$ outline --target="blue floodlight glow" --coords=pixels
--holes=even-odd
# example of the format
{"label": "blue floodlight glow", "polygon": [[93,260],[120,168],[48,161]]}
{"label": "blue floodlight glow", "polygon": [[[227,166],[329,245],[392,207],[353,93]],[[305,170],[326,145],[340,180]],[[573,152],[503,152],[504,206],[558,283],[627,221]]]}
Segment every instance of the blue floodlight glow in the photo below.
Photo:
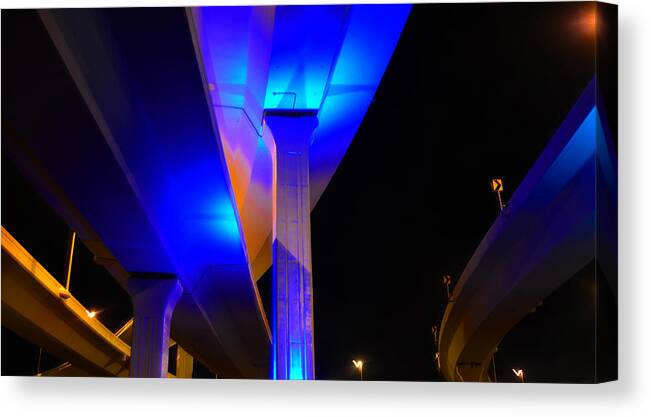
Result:
{"label": "blue floodlight glow", "polygon": [[562,188],[564,184],[570,180],[586,163],[593,162],[595,151],[595,146],[598,118],[597,110],[595,105],[589,113],[553,163],[549,168],[547,173],[542,179],[540,185],[545,189],[555,190]]}
{"label": "blue floodlight glow", "polygon": [[[347,24],[348,8],[340,6],[285,6],[276,8],[271,60],[272,64],[269,71],[264,105],[265,109],[319,109],[327,86],[331,68],[336,59]],[[284,94],[278,93],[292,93],[296,96]]]}
{"label": "blue floodlight glow", "polygon": [[291,362],[289,380],[305,380],[304,371],[304,367],[302,361],[302,350],[300,347],[296,347],[292,346],[290,350],[290,356],[292,360]]}
{"label": "blue floodlight glow", "polygon": [[215,205],[214,213],[210,221],[214,227],[214,231],[225,240],[229,240],[233,242],[239,243],[241,237],[238,223],[235,214],[232,203],[229,199],[221,198]]}

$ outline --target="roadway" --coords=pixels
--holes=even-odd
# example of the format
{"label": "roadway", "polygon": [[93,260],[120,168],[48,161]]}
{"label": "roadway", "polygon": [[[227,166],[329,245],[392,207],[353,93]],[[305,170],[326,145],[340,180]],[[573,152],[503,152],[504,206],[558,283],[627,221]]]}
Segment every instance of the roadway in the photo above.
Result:
{"label": "roadway", "polygon": [[598,268],[605,276],[616,295],[617,266],[616,233],[617,220],[616,158],[600,101],[595,79],[588,86],[527,175],[515,191],[475,251],[454,288],[442,321],[439,340],[439,351],[442,375],[449,381],[488,381],[491,358],[504,336],[545,298],[590,262],[595,261]]}

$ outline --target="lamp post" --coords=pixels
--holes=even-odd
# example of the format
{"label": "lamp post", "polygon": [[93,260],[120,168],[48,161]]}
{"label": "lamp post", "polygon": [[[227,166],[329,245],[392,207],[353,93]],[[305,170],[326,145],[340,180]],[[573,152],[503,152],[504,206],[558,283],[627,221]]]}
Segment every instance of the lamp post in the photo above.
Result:
{"label": "lamp post", "polygon": [[513,372],[520,381],[522,383],[524,383],[524,370],[522,369],[515,369],[511,368]]}
{"label": "lamp post", "polygon": [[443,283],[446,287],[446,291],[448,300],[450,300],[451,295],[450,292],[450,285],[452,281],[452,277],[449,275],[444,275],[443,278]]}
{"label": "lamp post", "polygon": [[360,374],[360,381],[363,381],[363,361],[361,360],[353,360],[352,362],[356,369],[357,368],[359,370]]}
{"label": "lamp post", "polygon": [[66,283],[65,288],[61,287],[59,289],[59,295],[64,301],[71,297],[70,288],[70,282],[72,266],[74,252],[76,239],[76,232],[70,230],[69,235],[67,253],[65,270],[66,278]]}

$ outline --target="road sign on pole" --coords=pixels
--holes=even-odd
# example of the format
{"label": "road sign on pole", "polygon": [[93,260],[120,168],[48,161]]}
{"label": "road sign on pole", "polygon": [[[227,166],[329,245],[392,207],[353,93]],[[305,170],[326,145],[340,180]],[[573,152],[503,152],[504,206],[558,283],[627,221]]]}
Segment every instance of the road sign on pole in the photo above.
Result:
{"label": "road sign on pole", "polygon": [[448,300],[450,300],[450,295],[451,297],[450,290],[450,285],[452,281],[452,279],[450,275],[444,275],[443,278],[443,283],[446,287],[446,291]]}
{"label": "road sign on pole", "polygon": [[504,205],[502,202],[501,196],[501,192],[504,190],[503,183],[502,179],[496,178],[498,179],[492,179],[491,182],[491,187],[493,191],[497,193],[500,211],[504,210]]}

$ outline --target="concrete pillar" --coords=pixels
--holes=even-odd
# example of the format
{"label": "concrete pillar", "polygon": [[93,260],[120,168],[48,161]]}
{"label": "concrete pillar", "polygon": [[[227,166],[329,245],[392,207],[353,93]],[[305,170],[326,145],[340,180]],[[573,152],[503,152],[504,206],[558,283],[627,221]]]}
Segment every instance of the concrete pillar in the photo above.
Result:
{"label": "concrete pillar", "polygon": [[193,357],[179,345],[177,343],[176,368],[176,378],[192,378],[193,372]]}
{"label": "concrete pillar", "polygon": [[274,139],[276,147],[275,188],[276,192],[273,253],[273,289],[274,293],[272,378],[277,379],[314,379],[313,315],[312,292],[310,210],[309,165],[309,150],[312,134],[317,125],[317,119],[313,113],[297,112],[267,113],[265,121]]}
{"label": "concrete pillar", "polygon": [[169,279],[149,278],[131,278],[128,283],[128,289],[131,295],[134,309],[134,326],[131,350],[130,371],[130,377],[153,377],[160,378],[167,377],[168,371],[168,364],[170,327],[173,310],[182,293],[182,286],[176,278]]}

